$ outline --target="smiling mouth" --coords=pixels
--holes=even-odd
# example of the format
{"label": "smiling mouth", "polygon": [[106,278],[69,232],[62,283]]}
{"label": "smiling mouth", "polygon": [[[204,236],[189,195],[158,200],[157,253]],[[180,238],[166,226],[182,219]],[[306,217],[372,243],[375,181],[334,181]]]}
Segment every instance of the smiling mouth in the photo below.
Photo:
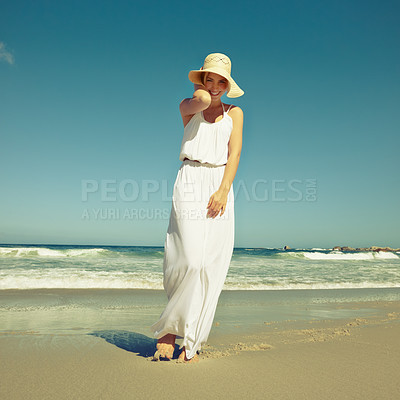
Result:
{"label": "smiling mouth", "polygon": [[219,94],[219,92],[214,92],[210,91],[211,95],[215,96]]}

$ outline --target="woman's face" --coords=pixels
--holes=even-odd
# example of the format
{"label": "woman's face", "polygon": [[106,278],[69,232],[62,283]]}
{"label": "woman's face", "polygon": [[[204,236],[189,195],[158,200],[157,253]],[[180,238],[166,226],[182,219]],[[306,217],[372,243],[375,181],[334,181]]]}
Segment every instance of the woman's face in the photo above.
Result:
{"label": "woman's face", "polygon": [[205,82],[205,87],[209,92],[213,101],[218,99],[224,94],[228,87],[228,80],[223,77],[222,76],[212,72],[210,72],[206,75]]}

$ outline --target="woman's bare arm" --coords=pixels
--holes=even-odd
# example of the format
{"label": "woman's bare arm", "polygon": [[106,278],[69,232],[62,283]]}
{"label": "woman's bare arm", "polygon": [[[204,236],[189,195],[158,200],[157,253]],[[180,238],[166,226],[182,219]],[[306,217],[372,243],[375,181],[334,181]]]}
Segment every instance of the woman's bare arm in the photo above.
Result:
{"label": "woman's bare arm", "polygon": [[230,113],[233,121],[233,126],[228,147],[228,158],[223,177],[219,189],[211,196],[207,206],[208,210],[208,215],[214,218],[221,212],[221,217],[224,213],[226,208],[227,198],[229,192],[237,172],[241,153],[242,145],[243,117],[243,111],[238,107],[234,107]]}
{"label": "woman's bare arm", "polygon": [[193,97],[184,99],[180,104],[180,110],[182,117],[195,114],[208,108],[211,103],[211,96],[209,92],[205,88],[203,85],[194,84],[194,90]]}

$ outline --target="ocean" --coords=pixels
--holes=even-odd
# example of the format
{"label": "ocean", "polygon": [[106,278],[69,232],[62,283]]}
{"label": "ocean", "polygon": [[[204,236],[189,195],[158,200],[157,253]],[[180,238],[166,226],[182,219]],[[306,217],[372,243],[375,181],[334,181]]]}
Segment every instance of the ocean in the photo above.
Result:
{"label": "ocean", "polygon": [[[148,289],[163,290],[163,247],[139,246],[107,246],[17,245],[0,245],[0,290],[13,289],[87,289],[91,288],[104,289]],[[343,252],[317,248],[284,250],[275,248],[235,248],[227,278],[223,290],[276,290],[323,289],[392,288],[400,288],[400,252]]]}

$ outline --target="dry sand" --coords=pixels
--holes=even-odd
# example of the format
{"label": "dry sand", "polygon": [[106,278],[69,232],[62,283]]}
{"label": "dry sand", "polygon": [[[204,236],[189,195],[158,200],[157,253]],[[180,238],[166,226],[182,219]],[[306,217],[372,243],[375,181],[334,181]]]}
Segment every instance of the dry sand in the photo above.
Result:
{"label": "dry sand", "polygon": [[[379,302],[367,305],[376,309],[376,314],[371,317],[313,321],[302,321],[266,322],[258,332],[213,336],[203,348],[198,364],[182,364],[171,361],[150,361],[154,343],[149,337],[131,332],[110,333],[111,331],[98,332],[94,335],[82,334],[45,334],[32,331],[3,331],[0,335],[0,374],[1,378],[0,399],[148,399],[152,398],[199,399],[211,399],[217,397],[235,399],[364,399],[400,399],[400,302]],[[364,304],[354,303],[354,309],[362,308]]]}

